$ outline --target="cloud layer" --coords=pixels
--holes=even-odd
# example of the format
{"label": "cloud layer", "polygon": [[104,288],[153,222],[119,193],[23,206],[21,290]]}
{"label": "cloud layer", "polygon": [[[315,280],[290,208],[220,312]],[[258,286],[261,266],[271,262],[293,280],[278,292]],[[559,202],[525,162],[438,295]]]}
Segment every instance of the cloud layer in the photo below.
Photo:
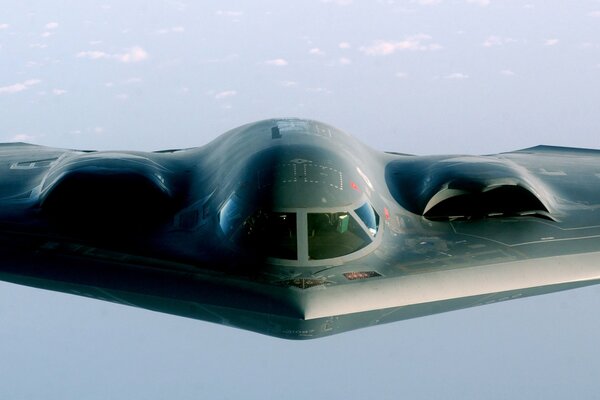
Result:
{"label": "cloud layer", "polygon": [[42,82],[38,79],[29,79],[29,80],[1,87],[0,88],[0,94],[12,94],[20,92],[27,90],[31,87]]}
{"label": "cloud layer", "polygon": [[418,34],[416,35],[409,36],[399,41],[395,41],[377,40],[371,43],[370,45],[361,47],[360,51],[367,55],[374,56],[385,56],[393,54],[399,51],[427,51],[438,50],[443,47],[437,43],[431,42],[431,36],[424,34]]}
{"label": "cloud layer", "polygon": [[148,59],[149,55],[141,46],[135,46],[127,49],[122,53],[112,53],[114,54],[103,52],[104,51],[92,50],[82,51],[76,54],[76,58],[85,58],[93,60],[108,59],[116,60],[116,61],[124,63],[135,63],[143,61]]}

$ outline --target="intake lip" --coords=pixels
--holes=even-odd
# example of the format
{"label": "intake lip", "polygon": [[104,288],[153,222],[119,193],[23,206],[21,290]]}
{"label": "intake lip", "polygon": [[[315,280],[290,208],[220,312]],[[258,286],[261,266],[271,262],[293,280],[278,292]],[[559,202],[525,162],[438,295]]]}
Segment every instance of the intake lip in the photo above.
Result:
{"label": "intake lip", "polygon": [[157,226],[174,212],[174,203],[168,177],[168,171],[152,161],[135,155],[116,153],[99,153],[91,155],[85,155],[70,159],[53,167],[45,178],[40,196],[40,203],[43,213],[53,222],[61,226],[83,228],[92,230],[110,227],[127,230],[144,230]]}
{"label": "intake lip", "polygon": [[389,164],[386,171],[386,179],[391,193],[397,202],[408,211],[433,220],[445,220],[459,218],[465,219],[504,216],[535,216],[552,219],[551,195],[549,191],[534,177],[525,170],[506,160],[472,156],[467,157],[450,157],[443,159],[434,159],[427,157],[417,159],[411,158],[395,161]]}

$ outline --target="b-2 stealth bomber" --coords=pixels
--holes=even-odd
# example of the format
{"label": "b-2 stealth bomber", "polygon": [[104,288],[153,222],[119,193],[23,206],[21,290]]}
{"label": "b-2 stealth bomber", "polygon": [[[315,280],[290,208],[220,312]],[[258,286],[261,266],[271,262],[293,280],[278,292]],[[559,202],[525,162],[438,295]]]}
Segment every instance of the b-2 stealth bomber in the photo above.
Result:
{"label": "b-2 stealth bomber", "polygon": [[272,119],[243,126],[228,132],[203,147],[152,152],[74,151],[20,143],[0,144],[0,280],[99,299],[232,326],[287,339],[316,338],[363,327],[479,305],[595,284],[600,281],[600,151],[546,146],[487,156],[451,155],[421,156],[374,151],[345,133],[323,123],[297,119]]}

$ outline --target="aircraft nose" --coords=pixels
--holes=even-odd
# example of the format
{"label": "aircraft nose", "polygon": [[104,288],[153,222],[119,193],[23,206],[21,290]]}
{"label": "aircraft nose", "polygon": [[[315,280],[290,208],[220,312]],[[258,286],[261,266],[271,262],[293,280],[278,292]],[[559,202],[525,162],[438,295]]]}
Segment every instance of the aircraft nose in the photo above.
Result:
{"label": "aircraft nose", "polygon": [[360,256],[379,240],[378,230],[379,216],[371,204],[366,191],[361,189],[361,182],[366,185],[365,180],[359,174],[360,169],[344,157],[342,153],[324,145],[299,144],[273,147],[256,154],[241,170],[239,182],[221,208],[219,214],[219,225],[222,232],[232,245],[243,253],[269,259],[268,263],[295,266],[322,266],[341,262],[343,258]]}

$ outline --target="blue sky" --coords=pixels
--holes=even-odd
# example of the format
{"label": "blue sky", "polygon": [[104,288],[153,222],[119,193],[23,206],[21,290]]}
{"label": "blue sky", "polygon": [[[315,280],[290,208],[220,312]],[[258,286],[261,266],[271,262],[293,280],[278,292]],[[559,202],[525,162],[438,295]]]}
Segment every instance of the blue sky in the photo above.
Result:
{"label": "blue sky", "polygon": [[322,120],[344,129],[380,149],[419,153],[490,153],[544,143],[594,147],[599,123],[595,105],[599,103],[600,48],[597,40],[600,29],[600,4],[596,1],[564,2],[478,1],[311,1],[295,2],[258,1],[249,6],[241,2],[128,1],[124,2],[21,2],[4,7],[0,19],[0,105],[7,116],[0,123],[0,140],[22,139],[55,146],[106,148],[168,148],[200,145],[239,124],[274,116],[297,116]]}
{"label": "blue sky", "polygon": [[[326,0],[288,1],[125,1],[0,2],[0,141],[23,141],[65,148],[150,150],[198,146],[239,125],[269,117],[290,116],[317,119],[345,130],[377,149],[421,154],[444,153],[489,154],[542,144],[600,148],[600,1],[421,0],[393,1]],[[592,398],[599,390],[600,351],[597,342],[600,290],[595,287],[445,314],[358,331],[313,342],[288,342],[220,326],[59,294],[0,283],[0,396],[13,399],[48,398],[244,398],[328,396],[334,398],[521,398]]]}

